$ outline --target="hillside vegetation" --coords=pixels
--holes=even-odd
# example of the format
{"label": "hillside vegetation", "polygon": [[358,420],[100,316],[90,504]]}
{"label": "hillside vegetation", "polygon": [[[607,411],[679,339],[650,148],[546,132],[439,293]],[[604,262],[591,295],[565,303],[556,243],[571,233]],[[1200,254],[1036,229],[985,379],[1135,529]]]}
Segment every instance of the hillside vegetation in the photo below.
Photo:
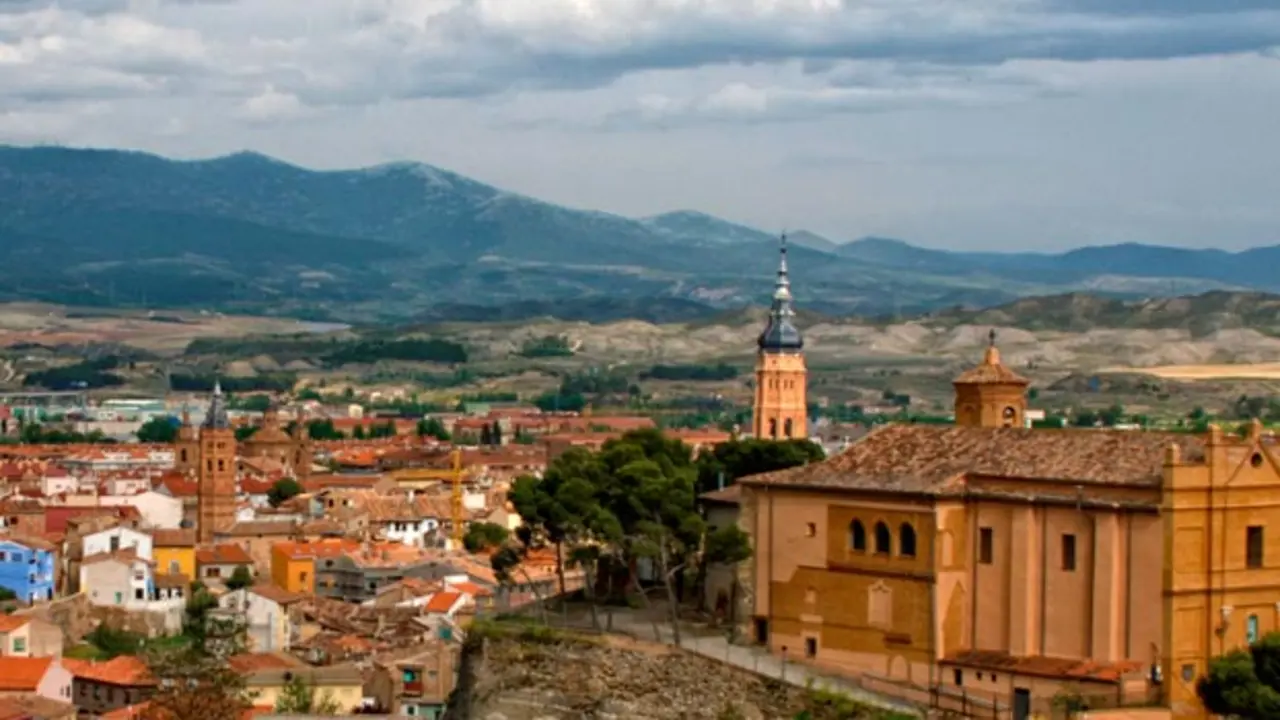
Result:
{"label": "hillside vegetation", "polygon": [[[248,152],[204,161],[179,162],[137,152],[0,146],[0,301],[36,300],[85,306],[193,308],[363,322],[523,320],[544,315],[591,322],[635,318],[657,322],[688,321],[723,309],[767,302],[777,261],[775,234],[689,210],[641,219],[567,208],[508,192],[426,164],[396,163],[361,169],[318,172]],[[970,253],[921,248],[892,238],[866,238],[848,243],[801,231],[794,233],[790,259],[798,302],[807,309],[831,315],[917,314],[951,306],[988,307],[1024,297],[1085,290],[1121,298],[1223,289],[1280,290],[1273,272],[1280,248],[1234,253],[1127,245],[1086,248],[1058,255]]]}

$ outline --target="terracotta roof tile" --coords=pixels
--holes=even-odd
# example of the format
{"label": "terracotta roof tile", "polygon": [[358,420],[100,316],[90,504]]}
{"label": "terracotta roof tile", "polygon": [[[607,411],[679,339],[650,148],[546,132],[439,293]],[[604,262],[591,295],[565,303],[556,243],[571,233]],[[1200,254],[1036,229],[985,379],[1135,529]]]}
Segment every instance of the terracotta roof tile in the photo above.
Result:
{"label": "terracotta roof tile", "polygon": [[992,344],[987,349],[982,363],[958,376],[953,382],[959,385],[990,384],[1015,385],[1025,386],[1029,384],[1028,380],[1010,369],[1001,362],[998,349]]}
{"label": "terracotta roof tile", "polygon": [[154,580],[156,587],[161,588],[187,588],[192,580],[182,573],[160,573],[155,575]]}
{"label": "terracotta roof tile", "polygon": [[7,633],[18,629],[24,626],[30,621],[30,617],[25,615],[16,615],[9,614],[5,615],[0,615],[0,632]]}
{"label": "terracotta roof tile", "polygon": [[139,556],[136,548],[127,548],[111,552],[104,552],[95,554],[84,558],[81,562],[82,565],[88,565],[110,560],[116,561],[127,564],[139,561],[154,565],[153,561],[147,559]]}
{"label": "terracotta roof tile", "polygon": [[1125,676],[1146,671],[1148,666],[1141,662],[1130,660],[1111,662],[1101,662],[1092,660],[1035,656],[1015,656],[998,651],[966,650],[944,659],[945,663],[1051,678],[1069,678],[1108,682],[1118,682]]}
{"label": "terracotta roof tile", "polygon": [[252,564],[253,560],[243,547],[233,544],[220,544],[209,547],[198,549],[196,553],[198,563],[203,565],[214,564]]}
{"label": "terracotta roof tile", "polygon": [[243,674],[274,669],[284,669],[302,666],[304,663],[291,657],[276,653],[245,653],[228,658],[228,665],[237,672]]}
{"label": "terracotta roof tile", "polygon": [[196,536],[194,529],[159,529],[151,531],[154,547],[194,547]]}
{"label": "terracotta roof tile", "polygon": [[53,658],[47,657],[28,658],[24,657],[2,656],[0,660],[0,691],[9,692],[30,692],[35,690],[49,669]]}
{"label": "terracotta roof tile", "polygon": [[428,600],[424,607],[426,612],[441,613],[447,613],[457,605],[460,600],[464,598],[464,594],[459,592],[441,592],[434,595]]}
{"label": "terracotta roof tile", "polygon": [[1081,429],[1032,429],[893,424],[880,427],[837,456],[821,462],[741,479],[745,485],[867,490],[935,494],[962,491],[965,476],[973,476],[1090,485],[1112,485],[1153,488],[1159,484],[1166,450],[1172,444],[1178,445],[1185,461],[1204,457],[1204,439],[1191,434]]}
{"label": "terracotta roof tile", "polygon": [[737,505],[741,502],[741,486],[734,484],[719,490],[711,491],[698,496],[701,500],[717,503]]}
{"label": "terracotta roof tile", "polygon": [[460,592],[465,593],[474,597],[485,597],[492,596],[492,591],[475,583],[469,582],[451,582],[446,584],[451,588]]}
{"label": "terracotta roof tile", "polygon": [[249,587],[247,591],[273,601],[281,605],[285,605],[300,601],[308,597],[303,594],[288,591],[272,583],[261,583]]}
{"label": "terracotta roof tile", "polygon": [[76,662],[64,661],[64,664],[76,678],[97,682],[121,686],[154,686],[156,682],[145,663],[135,656],[121,655],[105,662],[83,661]]}

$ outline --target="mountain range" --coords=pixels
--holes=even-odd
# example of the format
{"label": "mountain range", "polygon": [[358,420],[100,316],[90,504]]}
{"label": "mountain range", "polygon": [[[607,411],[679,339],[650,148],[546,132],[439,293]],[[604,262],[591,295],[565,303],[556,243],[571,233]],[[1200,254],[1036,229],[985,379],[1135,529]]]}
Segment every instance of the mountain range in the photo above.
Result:
{"label": "mountain range", "polygon": [[[519,317],[528,310],[593,319],[593,306],[607,315],[634,312],[659,321],[667,311],[683,317],[764,302],[770,293],[778,240],[774,234],[697,212],[681,211],[640,219],[563,207],[499,189],[426,164],[396,163],[345,171],[313,171],[250,152],[202,161],[175,161],[139,152],[42,147],[0,147],[0,300],[37,300],[79,305],[206,308],[343,320],[438,319],[452,311],[468,316]],[[865,238],[847,243],[800,230],[791,234],[791,267],[798,304],[826,314],[919,313],[957,306],[988,307],[1031,296],[1084,291],[1123,299],[1221,290],[1280,290],[1280,282],[1270,270],[1280,258],[1280,245],[1235,253],[1129,244],[1088,247],[1060,254],[955,252],[923,248],[895,239]]]}

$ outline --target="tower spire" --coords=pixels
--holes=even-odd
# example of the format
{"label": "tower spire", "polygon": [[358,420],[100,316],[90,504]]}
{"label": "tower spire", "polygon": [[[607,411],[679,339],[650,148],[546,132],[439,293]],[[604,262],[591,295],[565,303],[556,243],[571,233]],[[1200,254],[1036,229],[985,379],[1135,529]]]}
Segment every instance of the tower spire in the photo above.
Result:
{"label": "tower spire", "polygon": [[803,337],[792,321],[795,315],[789,275],[787,237],[784,231],[779,240],[779,258],[776,279],[766,326],[759,336],[752,421],[754,437],[778,440],[808,437],[808,412],[806,388],[807,374],[803,352]]}
{"label": "tower spire", "polygon": [[792,297],[787,259],[787,240],[785,232],[780,239],[780,258],[769,315],[766,326],[758,340],[759,349],[764,352],[799,352],[803,347],[803,338],[792,322],[795,313],[792,303]]}
{"label": "tower spire", "polygon": [[787,258],[787,236],[785,232],[780,237],[780,257],[772,308],[772,314],[789,317],[794,315],[794,311],[791,306],[792,297],[790,288]]}
{"label": "tower spire", "polygon": [[230,427],[228,415],[220,380],[215,380],[214,388],[203,426],[205,428],[221,429]]}

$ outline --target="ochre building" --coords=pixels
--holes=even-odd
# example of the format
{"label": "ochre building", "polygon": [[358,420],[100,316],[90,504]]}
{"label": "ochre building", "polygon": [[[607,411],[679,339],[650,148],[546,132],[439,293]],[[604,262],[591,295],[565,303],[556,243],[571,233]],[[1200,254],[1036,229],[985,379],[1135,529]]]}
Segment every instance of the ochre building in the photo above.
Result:
{"label": "ochre building", "polygon": [[239,452],[242,458],[265,459],[278,464],[280,468],[299,481],[306,480],[310,475],[314,452],[309,436],[305,417],[299,416],[291,431],[287,431],[280,417],[278,408],[274,402],[263,414],[262,423],[254,433],[240,444]]}
{"label": "ochre building", "polygon": [[885,425],[828,461],[743,479],[740,522],[754,539],[755,553],[745,574],[751,620],[745,630],[776,653],[838,672],[861,675],[869,687],[979,713],[990,704],[1048,714],[1054,697],[1084,697],[1096,708],[1160,701],[1178,718],[1204,717],[1193,687],[1212,657],[1278,628],[1280,608],[1280,530],[1268,534],[1269,520],[1280,512],[1280,473],[1275,446],[1258,424],[1238,438],[1213,429],[1206,435],[1110,430],[1024,428],[1026,381],[1002,363],[993,342],[981,365],[956,380],[957,425]]}
{"label": "ochre building", "polygon": [[753,435],[758,438],[779,439],[808,438],[807,420],[808,412],[806,390],[807,372],[803,351],[803,337],[795,325],[787,263],[786,236],[782,240],[780,264],[768,320],[765,328],[759,337],[755,376],[755,393],[753,405]]}

